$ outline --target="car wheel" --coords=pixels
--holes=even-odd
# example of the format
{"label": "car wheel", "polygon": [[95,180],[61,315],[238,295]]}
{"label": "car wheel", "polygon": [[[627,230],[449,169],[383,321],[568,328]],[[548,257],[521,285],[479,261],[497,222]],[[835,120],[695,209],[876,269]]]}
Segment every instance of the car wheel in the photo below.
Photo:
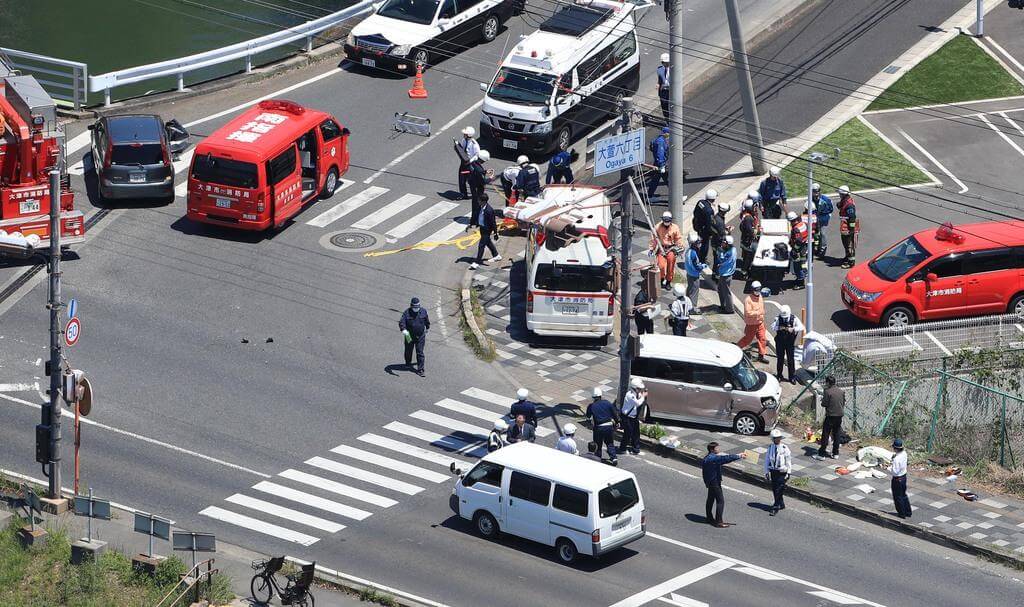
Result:
{"label": "car wheel", "polygon": [[750,413],[741,413],[734,418],[733,427],[736,433],[745,436],[750,436],[755,434],[759,431],[760,421],[756,416]]}
{"label": "car wheel", "polygon": [[569,127],[564,127],[559,130],[554,138],[556,149],[561,149],[568,150],[571,142],[571,132]]}
{"label": "car wheel", "polygon": [[474,517],[474,526],[479,534],[486,539],[496,539],[500,532],[497,522],[492,515],[486,512],[478,512]]}
{"label": "car wheel", "polygon": [[1024,319],[1024,293],[1020,293],[1013,298],[1008,308],[1009,313],[1017,315],[1019,318]]}
{"label": "car wheel", "polygon": [[496,15],[490,15],[483,21],[481,32],[481,40],[484,42],[491,42],[497,37],[500,26],[500,23]]}
{"label": "car wheel", "polygon": [[430,63],[430,56],[429,52],[425,49],[418,49],[412,54],[412,58],[415,64],[421,68],[425,69]]}
{"label": "car wheel", "polygon": [[330,198],[338,187],[339,180],[339,176],[337,168],[331,168],[325,180],[324,186],[320,194],[320,199],[325,199]]}
{"label": "car wheel", "polygon": [[617,116],[621,113],[622,109],[622,105],[625,94],[620,88],[615,94],[612,108],[609,110],[608,115],[613,117]]}
{"label": "car wheel", "polygon": [[915,315],[913,310],[907,306],[899,305],[886,310],[881,319],[881,325],[893,329],[901,329],[907,327],[915,323]]}
{"label": "car wheel", "polygon": [[566,538],[560,538],[556,543],[556,551],[560,561],[565,564],[570,564],[575,561],[578,555],[578,551],[574,543],[570,540]]}

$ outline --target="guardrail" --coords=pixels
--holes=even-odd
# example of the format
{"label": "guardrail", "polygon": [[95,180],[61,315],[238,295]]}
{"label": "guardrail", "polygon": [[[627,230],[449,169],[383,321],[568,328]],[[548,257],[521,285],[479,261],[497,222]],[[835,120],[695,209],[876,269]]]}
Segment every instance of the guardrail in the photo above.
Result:
{"label": "guardrail", "polygon": [[88,78],[90,92],[104,92],[104,105],[111,105],[111,91],[114,87],[170,76],[177,76],[177,91],[185,90],[184,77],[186,73],[240,59],[244,60],[245,72],[251,72],[253,68],[253,56],[304,39],[306,53],[313,50],[313,41],[317,34],[370,11],[374,2],[370,0],[363,0],[347,8],[303,24],[256,38],[220,48],[175,59],[113,71]]}
{"label": "guardrail", "polygon": [[56,100],[70,105],[76,110],[80,110],[87,100],[88,67],[86,63],[71,61],[9,48],[0,47],[0,53],[6,57],[5,63],[13,70],[34,76],[47,93]]}

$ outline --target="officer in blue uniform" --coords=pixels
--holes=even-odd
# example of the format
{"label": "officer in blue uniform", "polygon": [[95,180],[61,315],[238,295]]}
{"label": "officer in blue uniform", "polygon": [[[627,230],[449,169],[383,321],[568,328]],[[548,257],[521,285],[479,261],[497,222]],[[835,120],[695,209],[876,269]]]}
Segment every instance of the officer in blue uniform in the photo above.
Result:
{"label": "officer in blue uniform", "polygon": [[[670,83],[671,72],[670,65],[670,57],[668,53],[661,54],[661,65],[657,68],[658,92],[662,114],[667,124],[669,117]],[[665,2],[667,7],[669,2]]]}
{"label": "officer in blue uniform", "polygon": [[763,217],[767,219],[780,219],[787,213],[787,192],[784,182],[781,177],[781,169],[778,167],[771,167],[768,177],[761,182],[758,191],[762,201]]}
{"label": "officer in blue uniform", "polygon": [[412,297],[409,308],[403,312],[399,322],[399,326],[405,340],[404,354],[406,368],[412,368],[412,354],[415,349],[417,364],[417,374],[421,377],[425,376],[425,359],[424,350],[426,334],[430,327],[430,321],[427,311],[421,307],[419,298]]}
{"label": "officer in blue uniform", "polygon": [[571,167],[572,159],[572,155],[569,151],[560,148],[558,152],[550,159],[545,180],[545,184],[558,183],[562,183],[571,184],[574,180]]}
{"label": "officer in blue uniform", "polygon": [[536,405],[532,401],[528,400],[529,392],[526,388],[520,388],[517,392],[517,400],[511,405],[509,416],[514,421],[518,415],[524,415],[526,422],[537,428],[537,420]]}
{"label": "officer in blue uniform", "polygon": [[602,397],[603,391],[601,387],[595,387],[592,393],[593,401],[587,408],[585,416],[591,420],[593,425],[594,447],[593,455],[602,458],[602,445],[606,445],[609,455],[609,462],[613,465],[617,465],[618,461],[614,443],[614,431],[619,422],[619,415],[613,404]]}
{"label": "officer in blue uniform", "polygon": [[669,134],[670,130],[667,126],[662,128],[660,134],[650,145],[650,150],[652,153],[654,167],[651,171],[651,175],[649,179],[647,193],[648,199],[652,198],[657,189],[662,181],[668,186],[667,171],[667,165],[669,149]]}
{"label": "officer in blue uniform", "polygon": [[521,155],[516,159],[521,168],[516,180],[515,188],[517,195],[517,201],[525,200],[528,197],[535,196],[539,196],[541,189],[541,183],[540,170],[538,166],[530,162],[529,157],[525,155]]}

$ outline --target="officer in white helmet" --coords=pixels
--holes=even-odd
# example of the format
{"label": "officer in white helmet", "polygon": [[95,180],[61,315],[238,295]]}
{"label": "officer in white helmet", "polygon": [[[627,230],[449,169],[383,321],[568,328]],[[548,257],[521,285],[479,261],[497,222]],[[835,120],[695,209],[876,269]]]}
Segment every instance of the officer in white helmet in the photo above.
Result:
{"label": "officer in white helmet", "polygon": [[760,227],[760,220],[758,214],[760,195],[755,191],[751,190],[748,194],[748,198],[743,203],[739,221],[740,239],[741,262],[738,270],[745,279],[750,279],[750,270],[756,250]]}
{"label": "officer in white helmet", "polygon": [[733,275],[736,271],[738,254],[732,236],[726,236],[721,242],[719,248],[715,251],[716,259],[717,290],[719,297],[719,314],[732,314],[734,310],[731,289],[731,283]]}
{"label": "officer in white helmet", "polygon": [[586,416],[593,425],[593,454],[602,460],[602,446],[607,447],[610,464],[617,465],[617,455],[614,443],[614,431],[619,422],[620,416],[614,405],[603,397],[603,388],[595,387],[592,392],[593,402],[586,408]]}
{"label": "officer in white helmet", "polygon": [[793,315],[788,305],[783,305],[778,315],[770,328],[775,335],[774,341],[777,355],[777,370],[776,377],[781,383],[784,363],[788,366],[788,375],[787,382],[796,383],[795,364],[795,345],[799,336],[805,329],[800,319]]}
{"label": "officer in white helmet", "polygon": [[821,185],[815,182],[812,186],[812,211],[815,215],[815,219],[813,227],[813,240],[815,256],[819,258],[823,257],[827,251],[827,228],[835,208],[831,198],[821,192]]}
{"label": "officer in white helmet", "polygon": [[726,222],[726,216],[729,210],[729,204],[720,201],[717,205],[717,213],[712,217],[710,233],[710,251],[713,257],[714,262],[712,267],[715,274],[718,275],[718,259],[717,255],[723,245],[725,238],[731,233],[731,229]]}
{"label": "officer in white helmet", "polygon": [[781,177],[781,168],[773,166],[770,170],[768,177],[761,182],[758,191],[761,199],[764,216],[766,218],[775,219],[782,218],[786,211],[787,194],[784,182]]}
{"label": "officer in white helmet", "polygon": [[516,163],[520,166],[520,171],[517,177],[515,185],[515,191],[517,200],[523,200],[528,197],[540,195],[541,189],[541,172],[539,166],[531,162],[527,155],[520,155],[517,159]]}
{"label": "officer in white helmet", "polygon": [[795,289],[799,290],[805,288],[805,282],[807,270],[806,266],[808,258],[807,254],[809,235],[807,225],[803,218],[794,211],[789,211],[786,218],[790,223],[790,235],[789,242],[791,267],[796,278]]}
{"label": "officer in white helmet", "polygon": [[695,232],[691,232],[688,236],[689,247],[684,255],[684,267],[687,277],[687,284],[686,295],[690,300],[694,309],[694,314],[699,313],[698,302],[700,279],[703,270],[707,268],[707,265],[700,256],[701,240],[700,236]]}
{"label": "officer in white helmet", "polygon": [[480,147],[475,138],[476,134],[475,128],[471,126],[466,126],[462,131],[462,139],[458,140],[453,140],[454,147],[460,162],[458,176],[458,185],[461,198],[465,199],[469,197],[468,187],[470,170],[469,167],[471,162],[475,161],[480,151]]}
{"label": "officer in white helmet", "polygon": [[661,54],[661,64],[657,69],[657,75],[658,95],[660,102],[662,114],[667,124],[669,117],[670,83],[671,70],[670,65],[670,57],[668,53]]}
{"label": "officer in white helmet", "polygon": [[517,400],[513,402],[510,408],[509,416],[513,421],[519,415],[524,415],[526,421],[537,428],[537,421],[536,404],[529,400],[529,391],[525,388],[519,388],[516,395]]}
{"label": "officer in white helmet", "polygon": [[508,444],[504,436],[508,429],[508,423],[503,419],[500,418],[494,422],[492,431],[488,434],[488,452],[493,452],[507,445]]}
{"label": "officer in white helmet", "polygon": [[577,428],[574,423],[567,423],[563,428],[563,433],[556,442],[556,449],[560,451],[568,453],[572,455],[578,455],[579,453],[574,436],[576,432]]}
{"label": "officer in white helmet", "polygon": [[673,294],[675,298],[671,304],[669,309],[670,313],[669,320],[673,335],[678,336],[686,336],[690,316],[693,310],[692,303],[686,294],[686,290],[683,284],[677,282],[673,287]]}
{"label": "officer in white helmet", "polygon": [[706,263],[708,259],[708,252],[711,245],[712,225],[715,215],[715,206],[718,195],[716,189],[709,189],[705,191],[704,197],[695,204],[693,212],[692,226],[701,239],[701,243],[699,253],[701,262]]}
{"label": "officer in white helmet", "polygon": [[779,428],[775,428],[770,432],[771,442],[765,454],[765,463],[764,468],[765,478],[771,483],[774,501],[769,511],[770,516],[774,516],[780,511],[785,509],[784,494],[786,484],[792,469],[792,455],[789,446],[782,442],[783,434]]}
{"label": "officer in white helmet", "polygon": [[640,377],[633,377],[630,381],[630,387],[624,396],[621,410],[622,436],[618,450],[623,453],[640,454],[639,443],[641,415],[647,393],[644,383]]}

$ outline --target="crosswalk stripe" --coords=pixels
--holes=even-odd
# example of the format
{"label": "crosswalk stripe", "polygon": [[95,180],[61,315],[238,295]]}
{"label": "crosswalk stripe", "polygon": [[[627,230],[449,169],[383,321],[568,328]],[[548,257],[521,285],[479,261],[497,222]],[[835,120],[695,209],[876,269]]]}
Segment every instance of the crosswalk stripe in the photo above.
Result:
{"label": "crosswalk stripe", "polygon": [[195,147],[191,147],[180,155],[179,160],[172,163],[174,172],[179,183],[175,187],[175,194],[178,198],[187,195],[188,175],[187,171],[191,163],[195,151]]}
{"label": "crosswalk stripe", "polygon": [[397,239],[402,238],[408,235],[459,206],[457,203],[442,201],[437,203],[428,209],[414,216],[386,233],[387,236]]}
{"label": "crosswalk stripe", "polygon": [[318,467],[323,469],[408,495],[414,495],[423,491],[424,488],[386,476],[363,470],[359,468],[317,456],[306,460],[306,464]]}
{"label": "crosswalk stripe", "polygon": [[448,475],[443,474],[394,459],[345,445],[340,445],[330,450],[334,453],[372,464],[436,483],[443,482],[449,479]]}
{"label": "crosswalk stripe", "polygon": [[[469,221],[469,214],[461,216],[467,221],[465,223],[461,223],[455,220],[451,223],[445,226],[436,232],[424,238],[421,242],[426,243],[438,243],[448,241],[465,232],[466,227]],[[439,246],[435,244],[422,247],[422,251],[431,251]]]}
{"label": "crosswalk stripe", "polygon": [[447,469],[452,462],[465,469],[469,466],[467,462],[458,459],[447,455],[441,454],[385,437],[371,433],[367,433],[356,438],[364,442],[433,463],[443,466]]}
{"label": "crosswalk stripe", "polygon": [[449,436],[445,436],[428,430],[424,430],[398,421],[385,424],[384,428],[398,433],[425,441],[439,447],[449,449],[457,452],[480,457],[486,453],[486,446],[479,442],[468,442]]}
{"label": "crosswalk stripe", "polygon": [[472,387],[462,391],[462,394],[466,396],[508,408],[515,402],[514,399],[478,388]]}
{"label": "crosswalk stripe", "polygon": [[251,488],[305,505],[360,521],[372,515],[372,513],[287,487],[268,481],[261,481]]}
{"label": "crosswalk stripe", "polygon": [[419,410],[410,414],[411,417],[447,428],[451,430],[478,436],[485,439],[489,434],[490,430],[459,421],[451,418],[426,411]]}
{"label": "crosswalk stripe", "polygon": [[[500,418],[504,417],[504,414],[495,412],[477,407],[449,398],[446,398],[434,403],[438,406],[453,411],[458,412],[481,419],[487,420],[492,422]],[[539,427],[535,430],[538,437],[545,437],[555,432],[548,428]]]}
{"label": "crosswalk stripe", "polygon": [[203,509],[199,514],[238,526],[305,546],[309,546],[317,542],[318,538],[233,512],[214,506]]}
{"label": "crosswalk stripe", "polygon": [[378,506],[383,508],[387,508],[395,505],[399,502],[389,498],[314,475],[292,469],[288,469],[280,473],[282,477],[311,486]]}
{"label": "crosswalk stripe", "polygon": [[371,186],[366,189],[354,195],[307,222],[307,224],[317,227],[325,227],[338,219],[362,206],[389,191],[390,189],[376,186]]}
{"label": "crosswalk stripe", "polygon": [[414,194],[405,194],[396,200],[381,208],[352,225],[353,228],[362,229],[370,229],[403,211],[426,197]]}
{"label": "crosswalk stripe", "polygon": [[235,494],[224,499],[229,502],[292,521],[331,533],[335,533],[345,528],[343,525],[259,499],[240,494]]}

